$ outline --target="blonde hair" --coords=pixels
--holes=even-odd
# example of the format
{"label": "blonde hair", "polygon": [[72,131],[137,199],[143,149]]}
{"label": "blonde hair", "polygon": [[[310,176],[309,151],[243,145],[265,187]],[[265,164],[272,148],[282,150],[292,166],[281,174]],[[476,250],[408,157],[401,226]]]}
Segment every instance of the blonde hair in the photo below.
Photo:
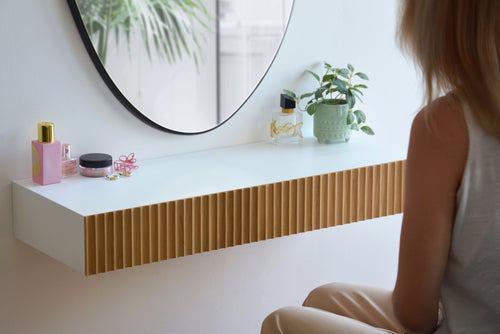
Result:
{"label": "blonde hair", "polygon": [[500,139],[500,1],[496,0],[403,0],[400,9],[400,17],[398,37],[401,47],[412,54],[422,71],[426,92],[426,99],[428,104],[442,92],[453,91],[467,103],[480,126],[488,133]]}

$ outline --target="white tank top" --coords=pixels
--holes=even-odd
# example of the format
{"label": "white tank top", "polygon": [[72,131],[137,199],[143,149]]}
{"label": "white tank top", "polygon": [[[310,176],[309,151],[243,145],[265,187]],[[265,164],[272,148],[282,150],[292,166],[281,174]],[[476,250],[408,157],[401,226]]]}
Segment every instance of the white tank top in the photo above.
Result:
{"label": "white tank top", "polygon": [[485,334],[500,334],[500,140],[486,134],[476,122],[466,106],[462,103],[467,124],[469,135],[469,149],[468,156],[461,185],[457,194],[457,211],[454,224],[451,248],[448,262],[441,290],[446,319],[435,333],[468,334],[480,333]]}

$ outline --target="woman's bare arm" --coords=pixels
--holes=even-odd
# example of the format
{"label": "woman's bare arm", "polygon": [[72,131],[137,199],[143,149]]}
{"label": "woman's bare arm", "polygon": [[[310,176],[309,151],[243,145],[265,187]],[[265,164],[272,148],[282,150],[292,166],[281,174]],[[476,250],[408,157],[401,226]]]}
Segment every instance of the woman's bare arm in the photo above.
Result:
{"label": "woman's bare arm", "polygon": [[468,143],[467,127],[458,101],[448,95],[437,100],[428,107],[428,118],[432,130],[427,126],[423,110],[416,117],[412,126],[407,162],[404,215],[401,234],[398,273],[393,299],[395,313],[402,325],[413,333],[431,333],[437,321],[440,289],[448,257],[455,214],[456,193],[460,184],[467,157]]}

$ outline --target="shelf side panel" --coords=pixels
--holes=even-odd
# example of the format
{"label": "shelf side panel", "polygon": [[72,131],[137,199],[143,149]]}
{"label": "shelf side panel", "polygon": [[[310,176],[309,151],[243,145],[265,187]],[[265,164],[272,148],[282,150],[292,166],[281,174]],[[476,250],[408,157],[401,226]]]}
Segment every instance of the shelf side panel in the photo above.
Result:
{"label": "shelf side panel", "polygon": [[13,228],[15,237],[20,240],[80,272],[85,274],[85,240],[84,217],[50,200],[13,181],[12,186],[13,210]]}

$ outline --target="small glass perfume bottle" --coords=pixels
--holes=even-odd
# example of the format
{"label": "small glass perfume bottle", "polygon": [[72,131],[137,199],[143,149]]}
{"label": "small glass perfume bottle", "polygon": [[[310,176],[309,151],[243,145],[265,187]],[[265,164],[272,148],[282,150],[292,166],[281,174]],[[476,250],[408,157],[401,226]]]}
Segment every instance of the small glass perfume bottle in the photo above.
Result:
{"label": "small glass perfume bottle", "polygon": [[32,140],[32,177],[33,181],[39,184],[44,185],[52,184],[61,182],[62,177],[61,168],[61,143],[55,139],[55,135],[54,124],[51,122],[42,122],[38,124],[38,140]]}
{"label": "small glass perfume bottle", "polygon": [[78,161],[76,157],[74,159],[71,155],[70,144],[63,144],[62,147],[62,154],[61,158],[62,170],[62,176],[65,177],[73,175],[76,175],[78,172]]}
{"label": "small glass perfume bottle", "polygon": [[271,131],[271,136],[276,144],[280,144],[297,143],[302,142],[303,137],[302,134],[302,116],[300,112],[295,111],[296,103],[293,98],[285,94],[281,94],[280,105],[283,111],[279,112],[273,112],[272,116]]}

